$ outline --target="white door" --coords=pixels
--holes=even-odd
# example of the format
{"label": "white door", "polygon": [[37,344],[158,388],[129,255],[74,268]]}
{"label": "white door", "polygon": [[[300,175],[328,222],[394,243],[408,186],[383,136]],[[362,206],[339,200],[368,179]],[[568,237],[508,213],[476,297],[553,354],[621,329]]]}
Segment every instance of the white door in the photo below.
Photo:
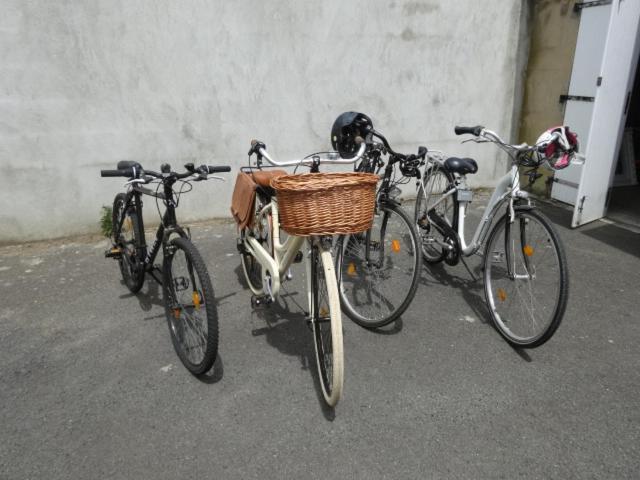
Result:
{"label": "white door", "polygon": [[[571,77],[566,104],[563,124],[568,126],[577,133],[582,152],[586,146],[589,136],[595,97],[598,88],[597,84],[600,74],[608,28],[612,11],[611,4],[598,5],[582,8],[580,15],[580,22]],[[578,193],[578,186],[583,168],[577,164],[555,173],[551,196],[556,199],[575,206]]]}
{"label": "white door", "polygon": [[614,169],[614,162],[618,157],[626,114],[630,99],[640,46],[640,0],[612,0],[611,12],[600,75],[602,80],[595,96],[591,125],[586,144],[581,144],[586,158],[581,174],[572,223],[573,228],[604,216],[607,195]]}

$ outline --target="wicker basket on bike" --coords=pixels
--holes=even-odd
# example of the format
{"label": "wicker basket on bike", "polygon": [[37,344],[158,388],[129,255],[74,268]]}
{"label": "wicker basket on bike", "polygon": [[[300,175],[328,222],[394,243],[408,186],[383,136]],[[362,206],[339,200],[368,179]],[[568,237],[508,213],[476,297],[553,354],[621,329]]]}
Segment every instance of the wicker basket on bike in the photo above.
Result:
{"label": "wicker basket on bike", "polygon": [[366,173],[310,173],[304,174],[281,176],[272,180],[270,185],[276,190],[281,228],[291,235],[300,236],[350,234],[365,231],[371,227],[374,215],[376,186],[379,179],[377,175]]}

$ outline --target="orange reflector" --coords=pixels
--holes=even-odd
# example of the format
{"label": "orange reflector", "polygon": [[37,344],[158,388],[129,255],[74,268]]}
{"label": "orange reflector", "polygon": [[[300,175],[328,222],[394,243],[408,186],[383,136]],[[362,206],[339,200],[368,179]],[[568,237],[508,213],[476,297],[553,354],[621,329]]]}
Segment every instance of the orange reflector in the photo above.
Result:
{"label": "orange reflector", "polygon": [[497,291],[497,295],[499,300],[503,302],[506,300],[507,295],[504,289],[500,288],[498,288]]}
{"label": "orange reflector", "polygon": [[526,256],[530,257],[533,255],[534,251],[533,247],[532,247],[529,245],[525,245],[523,248],[523,252]]}
{"label": "orange reflector", "polygon": [[192,293],[192,297],[194,305],[196,308],[197,310],[200,306],[200,302],[201,303],[199,294],[195,291]]}
{"label": "orange reflector", "polygon": [[319,312],[321,317],[325,317],[328,316],[329,312],[327,308],[325,307],[321,307]]}
{"label": "orange reflector", "polygon": [[401,246],[400,241],[396,239],[394,239],[393,241],[392,239],[391,245],[392,251],[396,253],[400,252]]}
{"label": "orange reflector", "polygon": [[181,318],[180,317],[180,310],[181,312],[180,308],[175,308],[173,312],[174,313],[174,317],[177,319]]}
{"label": "orange reflector", "polygon": [[348,267],[347,268],[347,274],[351,276],[355,276],[356,274],[356,268],[354,263],[349,263]]}

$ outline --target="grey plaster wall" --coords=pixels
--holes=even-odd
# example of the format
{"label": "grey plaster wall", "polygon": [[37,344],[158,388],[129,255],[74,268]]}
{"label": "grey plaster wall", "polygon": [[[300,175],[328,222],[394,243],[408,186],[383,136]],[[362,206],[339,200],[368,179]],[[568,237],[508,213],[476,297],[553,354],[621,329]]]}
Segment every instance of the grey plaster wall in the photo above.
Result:
{"label": "grey plaster wall", "polygon": [[[455,123],[482,123],[513,138],[522,74],[524,0],[339,1],[247,0],[171,1],[167,0],[107,1],[0,0],[0,242],[47,238],[96,231],[100,205],[109,204],[123,181],[98,177],[100,168],[113,168],[119,159],[133,159],[154,170],[164,161],[179,166],[186,162],[231,164],[235,169],[245,163],[250,138],[261,138],[278,157],[292,157],[329,147],[329,131],[334,118],[342,111],[354,109],[366,112],[399,150],[413,150],[420,144],[458,154],[475,155],[482,164],[475,185],[490,185],[505,169],[504,161],[491,146],[460,145],[452,130]],[[179,208],[179,219],[188,220],[227,215],[235,172],[226,183],[198,183]],[[155,207],[150,199],[144,206],[150,220]]]}

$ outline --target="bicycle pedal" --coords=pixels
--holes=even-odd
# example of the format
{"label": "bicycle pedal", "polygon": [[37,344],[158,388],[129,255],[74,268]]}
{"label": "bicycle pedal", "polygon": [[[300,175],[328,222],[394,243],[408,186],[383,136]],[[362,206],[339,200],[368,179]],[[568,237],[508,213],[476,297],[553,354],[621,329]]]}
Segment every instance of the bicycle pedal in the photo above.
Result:
{"label": "bicycle pedal", "polygon": [[266,295],[260,296],[252,295],[251,298],[251,305],[253,309],[260,307],[266,307],[270,306],[273,302],[273,301],[270,296]]}
{"label": "bicycle pedal", "polygon": [[120,259],[122,255],[122,253],[121,249],[117,247],[114,247],[110,249],[105,251],[105,258],[111,258]]}
{"label": "bicycle pedal", "polygon": [[303,255],[302,251],[298,251],[296,254],[296,256],[294,258],[293,263],[301,263],[303,259]]}

